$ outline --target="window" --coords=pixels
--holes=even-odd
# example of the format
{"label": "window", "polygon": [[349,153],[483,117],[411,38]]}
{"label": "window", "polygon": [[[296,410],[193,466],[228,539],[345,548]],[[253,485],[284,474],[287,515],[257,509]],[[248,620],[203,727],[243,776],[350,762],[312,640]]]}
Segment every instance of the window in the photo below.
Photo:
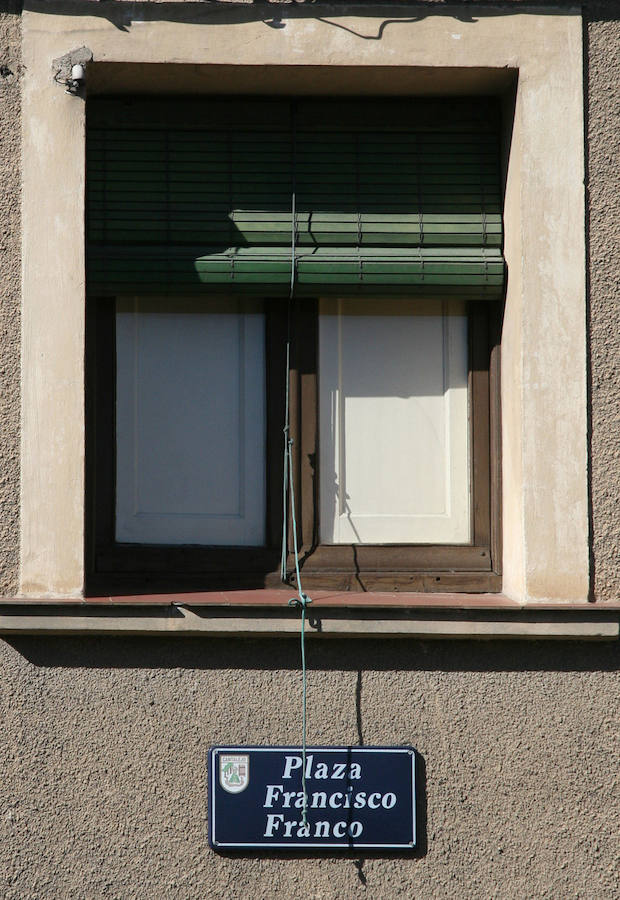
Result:
{"label": "window", "polygon": [[503,277],[496,114],[492,102],[392,103],[205,100],[204,105],[102,100],[89,108],[88,338],[89,352],[90,590],[111,590],[260,587],[278,585],[282,515],[282,439],[286,335],[291,335],[290,409],[297,497],[296,511],[305,587],[347,590],[497,590],[500,586],[498,547],[497,405],[499,310]]}
{"label": "window", "polygon": [[92,300],[88,309],[89,463],[91,539],[90,544],[90,586],[94,589],[135,591],[147,584],[165,589],[236,587],[263,587],[279,564],[282,527],[282,434],[285,375],[286,308],[282,301],[241,300],[232,296],[213,299],[145,297]]}
{"label": "window", "polygon": [[[296,344],[292,423],[298,492],[298,517],[302,550],[304,587],[344,590],[491,590],[499,588],[496,547],[498,474],[492,471],[492,456],[496,451],[499,311],[484,303],[417,304],[413,315],[410,300],[390,300],[387,314],[379,302],[328,300],[328,313],[321,314],[327,302],[299,301],[294,319]],[[411,355],[421,346],[434,358],[423,379],[420,367],[403,358],[401,340],[410,344]],[[447,389],[434,396],[434,388],[447,377]],[[419,496],[428,478],[436,479],[424,497]],[[418,430],[425,445],[419,454],[415,445]],[[353,322],[341,322],[353,304]],[[336,328],[342,353],[334,349]],[[458,514],[444,515],[452,502]],[[380,506],[391,491],[390,505]]]}

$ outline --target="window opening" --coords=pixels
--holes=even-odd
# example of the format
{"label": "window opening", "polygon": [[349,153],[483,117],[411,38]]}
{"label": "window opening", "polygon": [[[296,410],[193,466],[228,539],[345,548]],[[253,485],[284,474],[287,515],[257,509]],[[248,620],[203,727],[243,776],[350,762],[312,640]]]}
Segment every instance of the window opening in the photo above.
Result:
{"label": "window opening", "polygon": [[[282,499],[276,501],[277,486],[298,475],[297,528],[301,569],[310,586],[388,590],[404,582],[410,590],[476,589],[476,584],[498,585],[490,548],[492,492],[489,459],[489,360],[493,352],[493,301],[502,297],[503,273],[497,106],[493,100],[455,101],[228,99],[158,101],[95,98],[88,105],[88,282],[91,304],[102,310],[107,298],[165,296],[170,311],[181,310],[189,295],[202,305],[254,294],[264,299],[263,459],[263,529],[244,538],[193,534],[136,537],[133,564],[122,550],[131,543],[114,518],[122,505],[122,479],[116,470],[117,507],[95,526],[95,570],[113,571],[116,559],[137,573],[154,562],[149,546],[167,546],[172,570],[192,556],[196,573],[208,576],[205,586],[239,584],[239,564],[252,587],[273,583],[278,567],[273,561],[282,533]],[[419,338],[411,357],[422,358],[435,342],[436,388],[443,376],[446,396],[461,396],[461,406],[441,426],[458,447],[444,474],[447,493],[432,472],[433,452],[407,463],[407,449],[385,466],[388,447],[417,442],[401,431],[374,448],[375,462],[358,464],[352,449],[370,441],[388,422],[405,423],[411,419],[406,396],[403,411],[390,410],[389,392],[373,413],[350,414],[357,401],[349,386],[372,376],[400,381],[407,367],[387,345],[401,339],[395,310],[406,305],[421,324],[429,301],[439,312],[426,315],[434,340]],[[389,528],[382,503],[390,493],[396,502],[391,519],[404,518],[399,502],[414,491],[413,473],[441,494],[457,525],[443,532],[423,522],[418,509],[406,513],[420,528]],[[294,311],[293,343],[289,345],[291,423],[287,473],[274,453],[274,407],[284,377],[272,375],[283,360],[287,301]],[[344,433],[331,437],[324,421],[325,399],[331,393]],[[387,470],[374,479],[365,474],[380,465],[401,470],[405,491]],[[367,309],[366,339],[348,335]],[[328,345],[336,340],[336,377],[329,376]],[[367,499],[379,501],[371,530],[364,505]],[[392,332],[381,351],[380,329]],[[357,496],[345,496],[355,475]],[[412,383],[403,393],[422,392]],[[259,364],[250,380],[257,384]]]}

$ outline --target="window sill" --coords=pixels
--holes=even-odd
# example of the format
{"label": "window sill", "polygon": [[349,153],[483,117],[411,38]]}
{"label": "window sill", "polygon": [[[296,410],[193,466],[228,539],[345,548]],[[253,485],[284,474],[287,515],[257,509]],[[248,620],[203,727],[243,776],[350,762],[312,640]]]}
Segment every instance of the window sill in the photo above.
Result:
{"label": "window sill", "polygon": [[[518,603],[502,595],[406,595],[329,594],[314,597],[308,614],[307,637],[454,639],[617,640],[620,636],[620,603]],[[300,634],[299,612],[287,607],[290,591],[249,592],[245,600],[224,593],[96,598],[82,600],[2,598],[0,602],[0,634],[177,635],[219,637],[290,637]]]}

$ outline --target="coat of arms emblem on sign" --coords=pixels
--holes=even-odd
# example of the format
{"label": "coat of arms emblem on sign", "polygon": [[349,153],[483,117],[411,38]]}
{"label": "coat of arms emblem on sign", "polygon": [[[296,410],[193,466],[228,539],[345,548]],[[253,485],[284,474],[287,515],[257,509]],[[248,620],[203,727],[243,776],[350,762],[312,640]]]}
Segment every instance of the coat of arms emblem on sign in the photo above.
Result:
{"label": "coat of arms emblem on sign", "polygon": [[248,785],[249,781],[249,755],[234,755],[220,754],[219,778],[221,787],[226,791],[233,794],[242,792]]}

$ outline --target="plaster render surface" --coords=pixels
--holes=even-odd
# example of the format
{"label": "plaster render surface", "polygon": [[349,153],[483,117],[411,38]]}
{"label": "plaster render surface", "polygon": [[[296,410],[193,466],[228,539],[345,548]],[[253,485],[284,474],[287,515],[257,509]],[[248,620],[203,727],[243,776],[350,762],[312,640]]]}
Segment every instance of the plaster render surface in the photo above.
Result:
{"label": "plaster render surface", "polygon": [[620,829],[620,786],[617,763],[620,716],[619,643],[601,645],[507,642],[334,641],[311,644],[308,650],[308,736],[311,744],[413,744],[425,761],[426,823],[419,855],[387,858],[356,854],[351,858],[274,855],[219,856],[208,848],[206,834],[206,754],[216,743],[297,744],[300,738],[301,685],[298,641],[284,639],[227,641],[186,638],[19,638],[0,644],[0,707],[2,715],[0,818],[3,852],[0,893],[7,900],[104,897],[179,900],[270,898],[329,900],[412,898],[615,900],[620,896],[617,837]]}
{"label": "plaster render surface", "polygon": [[620,508],[618,501],[620,478],[620,123],[620,1],[606,0],[589,6],[587,40],[589,84],[588,159],[589,217],[589,255],[590,303],[589,310],[591,385],[591,498],[595,596],[600,600],[614,600],[620,597]]}
{"label": "plaster render surface", "polygon": [[[272,28],[251,8],[224,9],[225,5],[203,5],[188,17],[146,5],[117,5],[107,12],[93,6],[87,15],[78,16],[74,5],[30,3],[24,15],[24,50],[27,73],[24,83],[24,253],[24,409],[22,503],[22,594],[78,597],[83,587],[83,333],[84,329],[83,170],[84,108],[81,100],[64,94],[50,78],[49,62],[82,44],[92,50],[96,63],[227,65],[333,67],[336,90],[338,66],[389,67],[397,85],[399,72],[415,67],[519,68],[519,86],[508,174],[521,173],[506,217],[506,255],[509,271],[503,378],[503,444],[510,456],[504,471],[504,592],[514,599],[585,600],[589,589],[586,461],[585,256],[583,229],[583,145],[573,137],[583,132],[581,18],[574,14],[502,14],[481,9],[464,19],[459,12],[431,15],[426,7],[410,7],[421,14],[387,21],[373,8],[367,16],[345,14],[344,8],[333,8],[333,20],[292,8],[284,28]],[[57,175],[52,181],[43,175],[49,166]],[[42,207],[54,211],[51,219],[41,216]],[[50,393],[50,383],[62,389]]]}
{"label": "plaster render surface", "polygon": [[20,211],[20,166],[21,144],[20,121],[21,31],[21,22],[17,3],[0,3],[0,83],[0,183],[1,187],[0,222],[0,593],[12,595],[18,591],[19,536],[19,470],[20,382],[20,260],[21,256]]}

